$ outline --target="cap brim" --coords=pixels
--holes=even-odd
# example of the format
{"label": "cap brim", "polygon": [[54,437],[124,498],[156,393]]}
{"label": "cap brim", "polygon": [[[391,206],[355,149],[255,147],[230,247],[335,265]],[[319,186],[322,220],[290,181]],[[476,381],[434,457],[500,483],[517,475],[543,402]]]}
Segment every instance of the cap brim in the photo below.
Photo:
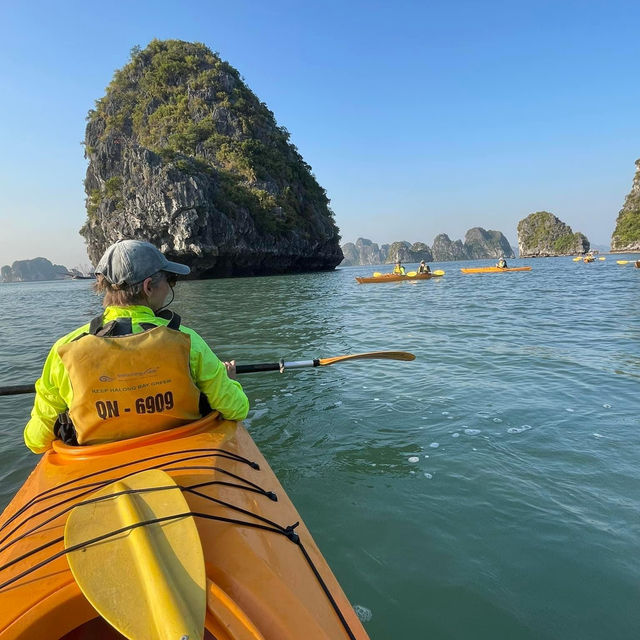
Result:
{"label": "cap brim", "polygon": [[191,271],[189,266],[180,263],[169,261],[167,263],[161,270],[180,275],[188,275]]}

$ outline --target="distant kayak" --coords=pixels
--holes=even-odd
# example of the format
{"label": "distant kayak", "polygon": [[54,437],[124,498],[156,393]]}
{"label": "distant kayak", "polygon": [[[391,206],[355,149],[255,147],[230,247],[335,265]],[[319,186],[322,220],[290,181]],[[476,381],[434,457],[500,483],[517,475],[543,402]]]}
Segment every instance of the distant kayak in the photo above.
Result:
{"label": "distant kayak", "polygon": [[493,267],[489,267],[467,268],[461,268],[461,273],[496,273],[503,272],[526,271],[530,271],[532,267],[528,266],[522,267],[505,268]]}
{"label": "distant kayak", "polygon": [[435,277],[441,277],[446,272],[438,270],[431,273],[427,273],[411,275],[409,274],[405,275],[401,275],[390,273],[375,275],[371,277],[356,277],[357,282],[361,284],[366,283],[393,282],[403,281],[426,280]]}

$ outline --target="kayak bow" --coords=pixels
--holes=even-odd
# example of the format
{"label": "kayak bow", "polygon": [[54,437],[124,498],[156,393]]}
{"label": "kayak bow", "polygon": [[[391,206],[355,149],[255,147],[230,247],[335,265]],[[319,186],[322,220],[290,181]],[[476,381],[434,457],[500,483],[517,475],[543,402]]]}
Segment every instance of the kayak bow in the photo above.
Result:
{"label": "kayak bow", "polygon": [[[292,640],[367,639],[367,634],[305,525],[256,445],[240,423],[218,420],[215,413],[189,425],[119,442],[74,448],[55,441],[0,518],[0,640],[34,639],[123,638],[104,619],[124,630],[133,613],[142,619],[181,621],[186,612],[173,604],[176,583],[186,579],[180,572],[198,573],[197,553],[203,553],[206,584],[205,638],[220,640]],[[121,582],[161,591],[164,595],[140,599],[142,610],[132,609],[127,597],[106,601],[97,571],[103,571],[105,583],[121,577]],[[188,597],[182,587],[177,591],[196,607],[183,624],[199,619],[198,590],[195,586]],[[171,540],[170,526],[196,556],[189,561]],[[152,585],[145,572],[159,571],[162,564],[167,587]],[[93,519],[93,528],[84,525],[104,508],[112,515]],[[195,524],[201,552],[191,536],[189,520]],[[165,484],[162,473],[145,476],[147,470],[163,470],[171,479]],[[119,506],[113,501],[128,492],[133,495]],[[136,530],[154,540],[132,540]],[[67,549],[63,545],[65,524],[68,530]],[[149,631],[148,638],[166,637]]]}

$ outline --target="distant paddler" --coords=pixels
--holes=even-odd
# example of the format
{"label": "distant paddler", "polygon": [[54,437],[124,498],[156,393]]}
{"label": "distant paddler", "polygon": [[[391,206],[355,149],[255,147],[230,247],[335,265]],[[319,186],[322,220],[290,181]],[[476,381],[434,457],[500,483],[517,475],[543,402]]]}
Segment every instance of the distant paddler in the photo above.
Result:
{"label": "distant paddler", "polygon": [[406,275],[406,271],[399,258],[396,262],[392,273],[395,275],[399,275],[403,276]]}
{"label": "distant paddler", "polygon": [[430,267],[426,264],[424,260],[421,260],[417,272],[419,274],[430,274],[431,272]]}
{"label": "distant paddler", "polygon": [[508,268],[508,266],[504,256],[501,256],[497,263],[495,264],[496,268],[504,269]]}

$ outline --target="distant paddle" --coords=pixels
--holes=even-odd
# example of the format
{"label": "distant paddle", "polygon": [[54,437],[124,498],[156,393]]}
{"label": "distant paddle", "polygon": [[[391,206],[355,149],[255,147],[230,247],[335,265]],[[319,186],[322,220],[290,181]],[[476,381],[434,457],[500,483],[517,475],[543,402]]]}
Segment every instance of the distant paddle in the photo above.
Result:
{"label": "distant paddle", "polygon": [[[264,363],[241,365],[236,365],[236,373],[243,374],[271,371],[282,371],[290,369],[324,366],[342,362],[365,359],[382,359],[404,361],[411,361],[415,359],[415,355],[404,351],[376,351],[338,356],[329,358],[319,358],[308,360],[287,362],[283,360],[276,363]],[[35,385],[15,385],[0,387],[0,396],[35,393]]]}

